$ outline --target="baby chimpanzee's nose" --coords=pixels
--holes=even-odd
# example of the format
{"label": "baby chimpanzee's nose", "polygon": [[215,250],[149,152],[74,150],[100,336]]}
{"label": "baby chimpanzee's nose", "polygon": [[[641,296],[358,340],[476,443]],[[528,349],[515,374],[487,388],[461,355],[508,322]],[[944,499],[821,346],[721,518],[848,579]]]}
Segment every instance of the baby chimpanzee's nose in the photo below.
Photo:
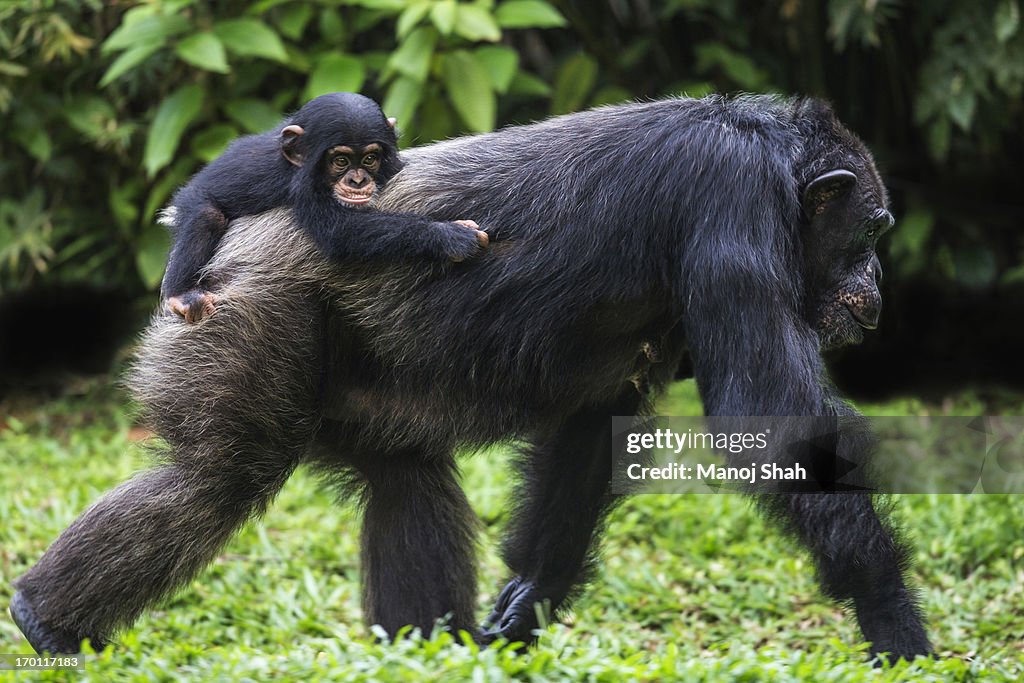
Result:
{"label": "baby chimpanzee's nose", "polygon": [[347,184],[356,189],[360,189],[368,183],[371,179],[369,173],[362,169],[357,169],[348,175],[347,180]]}

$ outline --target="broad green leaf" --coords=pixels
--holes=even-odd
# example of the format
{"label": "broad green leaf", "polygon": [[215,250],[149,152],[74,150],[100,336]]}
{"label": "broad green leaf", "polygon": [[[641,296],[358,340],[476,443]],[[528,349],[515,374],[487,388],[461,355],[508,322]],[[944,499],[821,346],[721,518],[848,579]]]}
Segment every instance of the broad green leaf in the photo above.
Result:
{"label": "broad green leaf", "polygon": [[431,27],[420,27],[413,31],[392,55],[388,62],[388,66],[403,75],[419,81],[425,81],[428,74],[438,37],[437,32]]}
{"label": "broad green leaf", "polygon": [[277,126],[283,118],[281,113],[262,100],[251,98],[245,98],[232,101],[224,105],[224,111],[248,133],[260,133],[271,129]]}
{"label": "broad green leaf", "polygon": [[127,182],[112,182],[108,197],[110,212],[119,228],[121,228],[122,234],[131,234],[130,228],[138,221],[139,211],[138,201],[141,190],[141,185],[137,177]]}
{"label": "broad green leaf", "polygon": [[629,101],[633,99],[632,95],[627,89],[613,85],[602,88],[595,93],[590,100],[589,106],[594,107],[609,104],[615,104]]}
{"label": "broad green leaf", "polygon": [[137,243],[136,260],[136,266],[140,279],[148,289],[153,290],[160,285],[163,275],[170,245],[169,233],[158,225],[147,225],[143,229]]}
{"label": "broad green leaf", "polygon": [[134,10],[129,10],[123,23],[109,35],[101,46],[101,53],[105,54],[138,46],[158,46],[163,44],[168,37],[189,31],[190,27],[188,20],[183,16],[174,14],[168,15],[154,13],[147,7],[136,8],[136,10],[148,10],[145,15],[135,14],[136,19],[132,20],[128,17]]}
{"label": "broad green leaf", "polygon": [[94,96],[76,97],[68,102],[63,109],[64,116],[73,129],[90,140],[96,140],[102,137],[116,118],[116,113],[111,103],[100,97]]}
{"label": "broad green leaf", "polygon": [[324,8],[319,15],[318,24],[318,29],[321,36],[329,37],[333,40],[341,41],[345,35],[345,27],[344,22],[340,13],[336,8]]}
{"label": "broad green leaf", "polygon": [[142,215],[148,220],[155,219],[157,213],[166,203],[177,188],[185,183],[195,171],[195,159],[188,156],[183,156],[178,159],[152,184],[152,188],[147,196]]}
{"label": "broad green leaf", "polygon": [[282,10],[278,22],[280,32],[286,37],[292,40],[298,41],[302,36],[314,13],[314,9],[310,4],[300,3],[287,6]]}
{"label": "broad green leaf", "polygon": [[933,158],[938,161],[943,161],[947,158],[951,141],[952,127],[949,119],[944,117],[934,121],[928,126],[927,135],[929,150]]}
{"label": "broad green leaf", "polygon": [[366,74],[364,66],[361,60],[353,56],[334,53],[328,53],[319,59],[316,66],[310,76],[305,89],[305,99],[310,99],[326,93],[343,91],[358,92],[365,82]]}
{"label": "broad green leaf", "polygon": [[148,45],[140,45],[122,52],[106,71],[99,83],[99,87],[104,87],[143,62],[162,47],[162,41]]}
{"label": "broad green leaf", "polygon": [[370,9],[391,12],[403,9],[409,0],[348,0],[347,4],[358,5]]}
{"label": "broad green leaf", "polygon": [[391,12],[403,9],[409,0],[348,0],[347,4],[357,5],[370,9]]}
{"label": "broad green leaf", "polygon": [[237,129],[229,124],[216,124],[205,129],[191,137],[190,149],[196,157],[207,163],[218,157],[239,134]]}
{"label": "broad green leaf", "polygon": [[226,57],[226,52],[223,44],[213,33],[203,32],[190,36],[179,43],[176,48],[177,55],[185,61],[204,70],[221,73],[228,73],[230,69]]}
{"label": "broad green leaf", "polygon": [[404,39],[422,20],[430,11],[433,5],[428,1],[424,1],[412,5],[405,9],[400,16],[396,24],[396,35],[399,40]]}
{"label": "broad green leaf", "polygon": [[41,162],[48,162],[52,155],[53,146],[51,138],[42,127],[24,128],[19,127],[16,137],[17,142],[36,159]]}
{"label": "broad green leaf", "polygon": [[1020,9],[1016,0],[1003,0],[996,9],[994,17],[995,32],[997,40],[1001,43],[1005,43],[1016,34],[1020,23]]}
{"label": "broad green leaf", "polygon": [[20,64],[13,62],[0,60],[0,74],[13,77],[21,77],[26,75],[30,72],[28,68]]}
{"label": "broad green leaf", "polygon": [[143,156],[144,167],[150,178],[170,162],[184,132],[200,111],[203,100],[203,91],[198,85],[185,85],[174,92],[159,105],[148,135]]}
{"label": "broad green leaf", "polygon": [[399,126],[404,122],[411,121],[423,94],[423,82],[409,77],[401,76],[391,83],[383,103],[382,109],[387,116],[398,118]]}
{"label": "broad green leaf", "polygon": [[551,86],[537,76],[525,71],[519,71],[512,80],[508,92],[512,94],[527,96],[546,97],[550,96],[552,91]]}
{"label": "broad green leaf", "polygon": [[495,42],[501,39],[501,31],[491,13],[479,6],[458,4],[454,27],[455,33],[471,41],[486,41]]}
{"label": "broad green leaf", "polygon": [[488,71],[467,51],[456,51],[446,56],[443,67],[444,82],[452,105],[469,128],[475,132],[485,132],[493,130],[495,126],[497,105],[496,98]]}
{"label": "broad green leaf", "polygon": [[593,58],[583,53],[579,53],[569,58],[559,69],[555,81],[554,92],[551,106],[553,114],[565,114],[580,109],[586,100],[587,95],[592,89],[596,80],[598,68]]}
{"label": "broad green leaf", "polygon": [[970,130],[973,120],[977,102],[975,94],[972,89],[962,88],[959,91],[951,96],[948,101],[948,111],[951,119],[965,132]]}
{"label": "broad green leaf", "polygon": [[455,23],[457,6],[455,0],[445,0],[433,6],[430,13],[431,21],[441,34],[447,36],[451,34],[454,29]]}
{"label": "broad green leaf", "polygon": [[501,4],[495,12],[495,18],[499,26],[503,28],[544,28],[563,27],[567,25],[565,18],[550,4],[541,0],[510,0]]}
{"label": "broad green leaf", "polygon": [[280,62],[287,62],[287,52],[279,36],[262,22],[253,18],[241,18],[218,22],[214,26],[213,31],[226,47],[230,51],[240,56],[251,56],[264,58]]}
{"label": "broad green leaf", "polygon": [[499,93],[506,93],[516,76],[518,65],[518,54],[514,49],[503,46],[484,46],[475,50],[474,54],[487,71],[494,89]]}

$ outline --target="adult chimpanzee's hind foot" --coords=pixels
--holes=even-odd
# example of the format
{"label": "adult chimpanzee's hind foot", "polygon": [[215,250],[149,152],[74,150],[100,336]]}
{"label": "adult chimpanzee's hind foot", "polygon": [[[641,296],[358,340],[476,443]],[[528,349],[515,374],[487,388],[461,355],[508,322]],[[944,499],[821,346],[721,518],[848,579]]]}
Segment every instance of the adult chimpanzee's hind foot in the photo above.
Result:
{"label": "adult chimpanzee's hind foot", "polygon": [[537,637],[535,632],[540,626],[537,609],[550,613],[550,599],[544,596],[542,589],[534,582],[520,576],[512,579],[501,592],[491,613],[485,621],[480,637],[483,643],[489,643],[501,638],[514,642],[523,642],[529,644],[535,641]]}
{"label": "adult chimpanzee's hind foot", "polygon": [[[53,627],[45,623],[39,618],[24,592],[18,590],[12,598],[9,610],[14,621],[34,650],[39,653],[48,652],[52,654],[74,654],[80,652],[81,638],[64,629]],[[101,650],[104,646],[103,642],[95,641],[91,644],[96,651]]]}
{"label": "adult chimpanzee's hind foot", "polygon": [[893,664],[900,659],[912,660],[918,656],[929,656],[934,653],[926,634],[922,617],[899,573],[895,573],[877,582],[872,593],[854,598],[857,619],[865,639],[871,642],[870,654],[880,662],[883,658]]}

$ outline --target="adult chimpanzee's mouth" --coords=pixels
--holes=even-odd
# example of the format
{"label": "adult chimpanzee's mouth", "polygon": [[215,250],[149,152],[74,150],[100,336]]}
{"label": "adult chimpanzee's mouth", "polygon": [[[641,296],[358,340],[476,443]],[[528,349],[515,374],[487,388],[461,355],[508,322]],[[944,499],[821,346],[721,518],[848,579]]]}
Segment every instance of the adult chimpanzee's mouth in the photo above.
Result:
{"label": "adult chimpanzee's mouth", "polygon": [[879,315],[877,311],[862,311],[852,306],[847,305],[846,307],[854,321],[861,327],[867,330],[873,330],[877,329],[879,320]]}

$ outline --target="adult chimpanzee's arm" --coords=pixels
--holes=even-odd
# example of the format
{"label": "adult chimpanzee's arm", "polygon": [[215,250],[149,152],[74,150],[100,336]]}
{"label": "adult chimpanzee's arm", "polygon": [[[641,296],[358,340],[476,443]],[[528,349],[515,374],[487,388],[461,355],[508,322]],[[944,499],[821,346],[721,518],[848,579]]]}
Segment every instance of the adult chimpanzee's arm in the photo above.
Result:
{"label": "adult chimpanzee's arm", "polygon": [[[799,222],[786,202],[787,188],[765,186],[784,176],[768,174],[741,179],[752,186],[749,199],[722,203],[714,234],[706,237],[696,234],[685,255],[685,326],[696,378],[708,416],[832,416],[857,414],[829,385],[817,334],[804,317],[802,270],[791,231]],[[876,512],[872,497],[865,493],[790,493],[759,496],[757,503],[808,548],[816,562],[823,588],[830,597],[852,604],[872,652],[912,658],[931,651],[921,616],[903,580],[905,549]],[[790,444],[805,440],[812,421],[786,420],[775,422],[789,433],[772,433],[772,442]],[[835,456],[859,462],[866,443],[849,433],[837,436]]]}

